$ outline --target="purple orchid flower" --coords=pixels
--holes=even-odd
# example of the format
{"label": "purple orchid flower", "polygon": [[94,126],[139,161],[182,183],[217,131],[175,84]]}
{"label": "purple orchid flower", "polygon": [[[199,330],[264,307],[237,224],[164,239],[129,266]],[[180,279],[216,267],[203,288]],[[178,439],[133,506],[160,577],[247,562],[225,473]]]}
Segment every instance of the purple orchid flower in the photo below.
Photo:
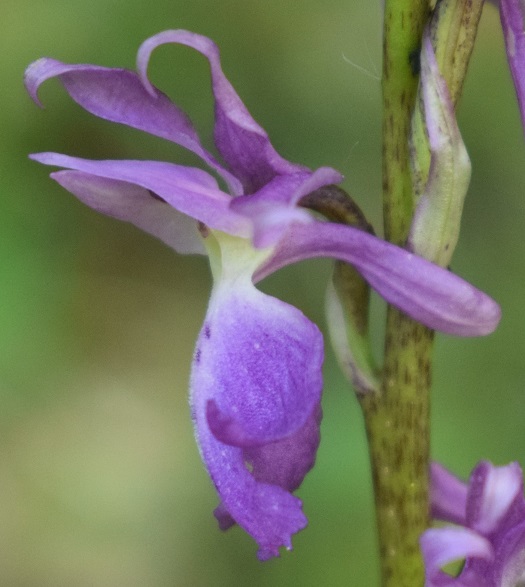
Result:
{"label": "purple orchid flower", "polygon": [[[453,523],[460,526],[428,529],[421,537],[421,545],[426,565],[426,587],[518,587],[525,584],[525,499],[523,493],[523,481],[521,467],[516,463],[501,467],[497,467],[483,460],[474,469],[467,485],[438,464],[431,465],[432,513],[435,518]],[[456,578],[441,570],[443,566],[462,559],[466,562]]]}
{"label": "purple orchid flower", "polygon": [[[321,187],[341,181],[340,173],[327,167],[313,171],[282,159],[274,150],[264,130],[255,122],[221,70],[218,48],[208,38],[184,31],[166,31],[147,40],[138,52],[138,73],[89,65],[70,65],[48,58],[37,60],[26,71],[26,87],[36,103],[39,85],[48,78],[58,77],[71,97],[91,114],[163,137],[194,152],[227,184],[230,194],[220,189],[214,176],[199,169],[152,161],[92,161],[54,153],[42,153],[30,156],[38,162],[66,168],[50,176],[86,204],[102,213],[130,222],[157,237],[181,253],[208,253],[215,281],[205,321],[198,338],[191,374],[191,408],[202,457],[222,501],[215,514],[223,530],[237,523],[257,541],[261,561],[279,555],[279,546],[291,547],[291,536],[308,524],[299,499],[292,495],[313,465],[319,440],[323,347],[320,331],[299,310],[255,289],[254,283],[285,265],[313,257],[333,257],[353,264],[384,298],[427,326],[457,335],[472,336],[490,333],[501,318],[496,302],[451,273],[419,257],[357,229],[318,220],[298,205],[302,197]],[[188,45],[203,54],[210,62],[215,108],[215,145],[226,166],[204,149],[188,117],[148,81],[146,72],[151,52],[164,42]]]}

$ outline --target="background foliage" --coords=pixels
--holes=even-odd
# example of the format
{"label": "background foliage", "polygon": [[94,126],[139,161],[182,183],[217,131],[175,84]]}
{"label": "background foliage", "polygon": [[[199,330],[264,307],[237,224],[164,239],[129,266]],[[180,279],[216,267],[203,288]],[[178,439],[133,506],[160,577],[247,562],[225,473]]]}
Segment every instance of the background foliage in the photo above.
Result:
{"label": "background foliage", "polygon": [[[224,69],[257,120],[267,129],[277,149],[287,158],[313,167],[329,164],[344,172],[347,186],[380,231],[380,59],[380,8],[368,2],[267,0],[195,0],[191,2],[94,0],[4,0],[0,25],[0,117],[0,285],[0,573],[3,585],[31,587],[134,587],[250,585],[254,586],[375,585],[377,577],[371,489],[362,421],[356,401],[327,349],[323,437],[317,465],[300,491],[311,525],[294,539],[295,551],[263,565],[255,560],[255,544],[237,528],[222,536],[211,513],[217,501],[195,447],[187,403],[187,383],[193,346],[206,306],[210,280],[204,259],[180,257],[135,228],[94,214],[46,177],[49,170],[27,159],[28,152],[51,150],[95,158],[155,158],[192,164],[195,160],[171,144],[91,117],[74,104],[56,82],[47,83],[40,94],[47,108],[41,112],[24,94],[21,75],[28,62],[45,55],[67,61],[133,68],[136,49],[144,38],[167,28],[187,28],[210,36],[221,46]],[[493,295],[505,310],[500,330],[487,339],[467,340],[437,337],[433,403],[433,453],[462,476],[482,457],[501,463],[519,459],[525,465],[523,375],[525,266],[524,215],[525,155],[522,130],[506,65],[497,13],[490,5],[485,11],[460,110],[460,122],[473,164],[473,177],[453,269]],[[164,47],[153,56],[151,78],[189,112],[209,145],[213,118],[208,72],[204,59],[184,48]],[[318,261],[287,269],[266,282],[265,290],[294,303],[324,328],[323,295],[331,264]],[[381,303],[375,301],[376,354],[381,355]]]}

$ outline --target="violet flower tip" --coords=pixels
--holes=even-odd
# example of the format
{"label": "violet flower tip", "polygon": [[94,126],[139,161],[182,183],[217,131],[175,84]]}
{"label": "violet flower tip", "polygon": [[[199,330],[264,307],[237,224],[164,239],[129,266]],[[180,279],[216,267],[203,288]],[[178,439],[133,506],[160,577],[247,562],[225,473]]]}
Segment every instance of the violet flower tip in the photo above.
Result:
{"label": "violet flower tip", "polygon": [[501,321],[502,313],[500,305],[496,302],[492,300],[492,307],[487,309],[486,320],[485,324],[480,327],[480,335],[487,335],[493,333],[496,329]]}
{"label": "violet flower tip", "polygon": [[37,80],[37,76],[34,73],[47,58],[40,58],[29,65],[26,69],[24,75],[24,85],[26,90],[30,97],[37,106],[43,109],[44,107],[38,96],[38,90],[40,85]]}
{"label": "violet flower tip", "polygon": [[48,152],[41,152],[37,153],[32,153],[28,155],[28,158],[32,160],[37,162],[46,164],[45,162],[46,156],[50,155],[52,153]]}
{"label": "violet flower tip", "polygon": [[158,93],[151,82],[148,80],[147,71],[150,57],[153,50],[155,48],[150,41],[155,37],[153,37],[143,42],[140,46],[137,55],[137,68],[138,76],[144,88],[151,97],[156,99],[158,97]]}

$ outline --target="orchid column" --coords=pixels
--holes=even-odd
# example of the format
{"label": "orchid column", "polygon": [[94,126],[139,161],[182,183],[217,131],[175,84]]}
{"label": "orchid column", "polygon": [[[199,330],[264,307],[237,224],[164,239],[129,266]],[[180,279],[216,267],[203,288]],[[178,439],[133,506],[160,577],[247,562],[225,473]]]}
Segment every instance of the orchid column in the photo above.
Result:
{"label": "orchid column", "polygon": [[[361,395],[368,436],[374,483],[383,585],[387,587],[423,585],[424,573],[418,538],[429,525],[429,404],[433,331],[390,306],[388,310],[385,343],[385,357],[379,390]],[[422,41],[430,12],[428,0],[387,0],[385,4],[383,62],[383,202],[385,238],[403,247],[410,239],[416,206],[421,193],[418,189],[418,179],[424,184],[428,177],[431,148],[426,141],[430,131],[417,136],[417,125],[412,122],[417,116],[421,101],[417,99]],[[463,2],[444,1],[438,3],[433,16],[432,40],[435,47],[440,70],[449,87],[450,94],[445,90],[453,120],[453,107],[460,93],[479,19],[483,1]],[[462,202],[458,202],[452,222],[458,230]],[[414,164],[421,173],[419,178],[413,172]]]}

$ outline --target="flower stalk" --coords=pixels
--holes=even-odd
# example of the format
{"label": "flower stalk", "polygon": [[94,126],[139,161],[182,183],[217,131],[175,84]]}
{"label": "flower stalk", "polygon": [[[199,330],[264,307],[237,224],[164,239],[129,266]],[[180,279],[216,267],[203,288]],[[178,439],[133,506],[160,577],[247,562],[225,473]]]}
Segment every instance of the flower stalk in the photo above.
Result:
{"label": "flower stalk", "polygon": [[[429,438],[429,400],[433,332],[389,306],[388,310],[385,343],[385,357],[380,392],[361,397],[367,432],[374,487],[383,587],[394,587],[422,585],[424,581],[424,569],[418,541],[420,534],[429,526],[428,489]],[[389,240],[400,245],[405,243],[414,211],[415,201],[412,184],[408,138],[416,99],[419,75],[419,57],[422,35],[428,16],[428,3],[424,0],[387,0],[385,4],[383,59],[383,204],[385,236]]]}
{"label": "flower stalk", "polygon": [[[360,397],[366,425],[374,486],[383,587],[409,587],[424,584],[424,567],[419,545],[419,537],[430,524],[429,491],[431,365],[433,341],[433,331],[389,305],[387,315],[384,364],[380,389]],[[424,28],[431,16],[428,2],[424,0],[387,0],[385,4],[383,60],[383,203],[385,238],[401,246],[406,244],[422,188],[428,180],[430,153],[418,91],[420,67],[420,53]],[[430,33],[444,79],[452,88],[454,105],[460,94],[479,20],[480,2],[466,2],[451,3],[444,0],[437,3],[430,26]],[[416,124],[411,128],[414,111]]]}

